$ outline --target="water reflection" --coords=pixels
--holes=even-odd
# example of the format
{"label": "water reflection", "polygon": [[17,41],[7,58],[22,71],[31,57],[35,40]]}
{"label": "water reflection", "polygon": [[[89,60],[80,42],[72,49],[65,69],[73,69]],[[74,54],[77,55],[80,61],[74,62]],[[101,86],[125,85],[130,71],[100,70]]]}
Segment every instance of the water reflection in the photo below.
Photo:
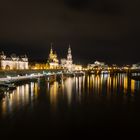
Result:
{"label": "water reflection", "polygon": [[50,84],[51,83],[46,82],[42,82],[42,79],[40,79],[36,82],[30,82],[30,83],[19,86],[17,86],[16,90],[15,90],[11,92],[5,92],[5,96],[0,102],[0,114],[3,116],[14,113],[14,112],[19,110],[25,107],[26,106],[31,107],[35,107],[34,104],[39,98],[37,97],[42,96],[44,99],[44,92],[48,101],[49,100],[52,109],[56,109],[58,105],[62,103],[63,102],[70,106],[74,103],[79,104],[87,99],[87,97],[91,97],[98,100],[101,96],[106,98],[109,99],[113,96],[123,96],[127,97],[127,95],[131,96],[135,96],[136,93],[139,93],[140,89],[140,82],[129,79],[126,74],[118,74],[114,76],[111,76],[107,74],[103,74],[101,75],[92,75],[77,77],[69,77],[65,80],[62,80],[61,83],[56,81]]}
{"label": "water reflection", "polygon": [[22,86],[17,86],[16,90],[12,91],[7,91],[3,94],[5,94],[5,97],[1,100],[0,105],[1,110],[0,114],[4,115],[3,116],[7,114],[12,113],[16,110],[17,110],[23,107],[29,103],[32,103],[35,98],[36,100],[38,93],[38,88],[37,83],[31,82],[30,84],[20,85]]}
{"label": "water reflection", "polygon": [[57,104],[58,88],[58,82],[54,82],[54,84],[52,85],[50,85],[50,99],[51,105],[55,108]]}
{"label": "water reflection", "polygon": [[[67,96],[68,104],[71,104],[72,97],[72,93],[73,83],[74,82],[72,78],[68,78],[65,82],[64,86],[65,84],[65,87],[68,87],[66,88]],[[77,90],[78,85],[76,88]]]}

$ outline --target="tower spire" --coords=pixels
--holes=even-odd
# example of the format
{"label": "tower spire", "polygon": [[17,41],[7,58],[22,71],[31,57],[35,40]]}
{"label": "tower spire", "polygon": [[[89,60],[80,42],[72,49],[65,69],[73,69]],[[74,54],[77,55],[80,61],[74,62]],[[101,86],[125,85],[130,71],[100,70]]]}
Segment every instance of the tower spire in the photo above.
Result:
{"label": "tower spire", "polygon": [[71,45],[69,43],[69,48],[71,48]]}
{"label": "tower spire", "polygon": [[70,44],[69,44],[67,57],[66,66],[68,70],[68,71],[72,71],[73,63],[72,57],[71,48]]}
{"label": "tower spire", "polygon": [[71,47],[69,43],[68,54],[71,55]]}
{"label": "tower spire", "polygon": [[53,54],[53,46],[52,48],[53,44],[52,42],[51,45],[50,54]]}
{"label": "tower spire", "polygon": [[71,47],[69,43],[68,53],[67,58],[67,60],[73,61],[72,60]]}
{"label": "tower spire", "polygon": [[53,43],[51,41],[51,48],[52,50]]}

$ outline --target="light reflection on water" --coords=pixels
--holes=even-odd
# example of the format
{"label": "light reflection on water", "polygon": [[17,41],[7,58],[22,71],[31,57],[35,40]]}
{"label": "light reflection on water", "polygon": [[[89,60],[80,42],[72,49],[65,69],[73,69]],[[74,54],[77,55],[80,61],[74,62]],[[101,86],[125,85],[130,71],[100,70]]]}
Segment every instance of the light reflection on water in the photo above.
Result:
{"label": "light reflection on water", "polygon": [[57,99],[58,93],[58,82],[54,82],[54,84],[50,86],[50,101],[52,106],[55,107],[56,107],[57,103],[57,101],[58,97]]}
{"label": "light reflection on water", "polygon": [[33,82],[19,86],[17,86],[16,90],[15,90],[11,92],[5,92],[5,96],[0,102],[0,112],[1,116],[3,116],[14,113],[14,112],[19,110],[25,107],[26,106],[35,107],[34,104],[39,98],[43,94],[41,89],[45,87],[45,91],[48,95],[50,103],[51,108],[56,109],[58,104],[61,102],[66,102],[68,106],[71,106],[72,102],[80,103],[85,100],[88,95],[93,97],[96,98],[100,98],[100,96],[105,96],[108,100],[112,96],[121,95],[126,97],[128,93],[131,96],[135,96],[135,93],[138,93],[140,90],[140,82],[128,79],[128,77],[124,74],[119,74],[115,76],[111,77],[109,75],[105,74],[103,75],[92,75],[88,76],[76,77],[73,78],[69,77],[65,80],[60,83],[60,82],[55,81],[54,83],[50,84],[46,82],[41,83],[42,78],[41,80],[40,78],[38,82]]}
{"label": "light reflection on water", "polygon": [[5,97],[1,100],[0,104],[1,112],[0,112],[3,116],[7,114],[13,113],[16,110],[21,108],[30,103],[32,103],[33,100],[37,98],[38,94],[38,88],[37,83],[35,83],[31,82],[30,84],[20,85],[22,86],[17,86],[16,90],[12,91],[7,91],[3,94],[5,94]]}

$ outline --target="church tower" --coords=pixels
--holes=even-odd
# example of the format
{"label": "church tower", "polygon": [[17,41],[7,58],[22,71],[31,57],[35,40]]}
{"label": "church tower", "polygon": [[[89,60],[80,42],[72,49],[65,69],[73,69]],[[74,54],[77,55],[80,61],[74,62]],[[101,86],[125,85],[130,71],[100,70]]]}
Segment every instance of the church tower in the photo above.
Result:
{"label": "church tower", "polygon": [[67,61],[69,61],[69,64],[72,64],[72,58],[71,49],[70,45],[69,45],[67,57]]}
{"label": "church tower", "polygon": [[51,42],[51,47],[49,55],[48,62],[50,66],[50,68],[57,68],[59,64],[59,60],[58,60],[56,52],[54,52],[52,48],[52,44]]}
{"label": "church tower", "polygon": [[65,62],[68,64],[66,64],[69,71],[72,71],[73,62],[72,59],[71,49],[70,45],[69,45],[67,57],[67,61]]}
{"label": "church tower", "polygon": [[51,47],[49,55],[49,60],[51,61],[53,58],[53,53],[52,44],[51,42]]}

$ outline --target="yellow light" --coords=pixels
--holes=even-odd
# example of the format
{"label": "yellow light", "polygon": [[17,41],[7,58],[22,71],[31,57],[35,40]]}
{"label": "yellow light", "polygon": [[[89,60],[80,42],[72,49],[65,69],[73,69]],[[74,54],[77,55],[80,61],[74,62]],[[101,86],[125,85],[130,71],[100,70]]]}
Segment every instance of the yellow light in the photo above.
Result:
{"label": "yellow light", "polygon": [[124,92],[126,93],[127,92],[128,84],[128,78],[126,77],[124,77]]}
{"label": "yellow light", "polygon": [[133,80],[131,80],[131,93],[134,93],[135,89],[135,81]]}

